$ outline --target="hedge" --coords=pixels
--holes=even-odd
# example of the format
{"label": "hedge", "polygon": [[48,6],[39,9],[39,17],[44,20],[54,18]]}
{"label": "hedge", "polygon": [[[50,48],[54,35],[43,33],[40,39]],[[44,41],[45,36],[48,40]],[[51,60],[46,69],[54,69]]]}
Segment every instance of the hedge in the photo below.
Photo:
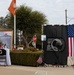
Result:
{"label": "hedge", "polygon": [[11,51],[10,53],[11,59],[11,63],[15,65],[19,65],[30,66],[38,66],[39,64],[38,65],[37,60],[42,52],[40,51],[33,52],[29,52],[17,51]]}

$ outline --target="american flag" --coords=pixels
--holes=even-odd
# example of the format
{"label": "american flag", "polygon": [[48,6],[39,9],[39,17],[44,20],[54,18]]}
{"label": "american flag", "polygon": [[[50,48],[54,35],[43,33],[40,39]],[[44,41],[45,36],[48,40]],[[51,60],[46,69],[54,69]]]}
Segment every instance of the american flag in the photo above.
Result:
{"label": "american flag", "polygon": [[74,25],[69,25],[67,26],[68,36],[68,56],[74,56]]}

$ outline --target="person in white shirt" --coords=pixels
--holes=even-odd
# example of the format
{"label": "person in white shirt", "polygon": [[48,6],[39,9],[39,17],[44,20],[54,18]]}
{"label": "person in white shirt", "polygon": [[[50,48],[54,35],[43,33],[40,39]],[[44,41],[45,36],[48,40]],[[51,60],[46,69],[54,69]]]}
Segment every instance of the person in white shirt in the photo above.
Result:
{"label": "person in white shirt", "polygon": [[7,64],[5,65],[11,65],[10,53],[10,48],[9,50],[6,46],[6,43],[3,48],[4,49],[6,50],[6,62]]}

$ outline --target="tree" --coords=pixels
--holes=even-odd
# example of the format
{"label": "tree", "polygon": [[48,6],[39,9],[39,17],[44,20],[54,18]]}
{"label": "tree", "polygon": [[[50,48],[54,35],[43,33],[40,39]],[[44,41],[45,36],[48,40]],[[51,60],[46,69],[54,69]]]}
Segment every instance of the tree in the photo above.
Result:
{"label": "tree", "polygon": [[0,17],[0,28],[3,28],[5,23],[4,17]]}
{"label": "tree", "polygon": [[[29,48],[29,44],[32,42],[32,38],[34,34],[39,34],[40,36],[41,32],[41,26],[47,22],[47,21],[44,14],[37,11],[32,11],[32,9],[26,6],[22,5],[19,7],[17,7],[16,14],[16,22],[17,28],[18,30],[22,30],[23,32],[23,37],[21,38],[23,38],[27,48],[28,46]],[[13,20],[14,22],[13,17],[13,16],[14,15],[10,14],[9,24],[10,23],[9,25],[11,26],[8,26],[13,28],[13,22],[14,24]]]}

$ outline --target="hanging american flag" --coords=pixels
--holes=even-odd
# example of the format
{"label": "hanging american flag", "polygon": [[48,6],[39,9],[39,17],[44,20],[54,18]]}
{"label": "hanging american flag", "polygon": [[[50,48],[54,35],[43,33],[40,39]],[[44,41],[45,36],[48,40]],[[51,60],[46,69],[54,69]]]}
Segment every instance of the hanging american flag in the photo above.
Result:
{"label": "hanging american flag", "polygon": [[69,25],[67,26],[68,36],[68,56],[74,56],[74,25]]}

